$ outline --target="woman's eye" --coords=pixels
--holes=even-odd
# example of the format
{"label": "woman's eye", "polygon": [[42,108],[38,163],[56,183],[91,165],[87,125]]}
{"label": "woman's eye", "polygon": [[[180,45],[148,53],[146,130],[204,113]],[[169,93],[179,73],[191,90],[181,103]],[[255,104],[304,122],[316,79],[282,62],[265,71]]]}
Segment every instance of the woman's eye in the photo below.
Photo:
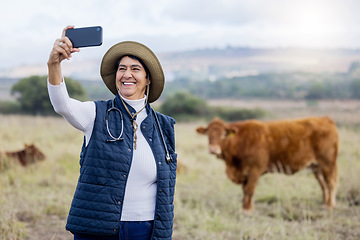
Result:
{"label": "woman's eye", "polygon": [[139,71],[141,69],[139,68],[133,68],[133,71]]}
{"label": "woman's eye", "polygon": [[117,70],[121,71],[125,71],[125,68],[121,67]]}

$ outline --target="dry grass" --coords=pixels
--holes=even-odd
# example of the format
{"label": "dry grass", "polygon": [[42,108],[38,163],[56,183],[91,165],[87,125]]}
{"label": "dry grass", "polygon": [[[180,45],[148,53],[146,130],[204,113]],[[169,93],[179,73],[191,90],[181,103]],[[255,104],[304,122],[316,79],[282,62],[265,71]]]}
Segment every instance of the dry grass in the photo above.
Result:
{"label": "dry grass", "polygon": [[[335,104],[331,107],[324,107],[323,103],[310,107],[302,103],[289,103],[284,107],[278,106],[267,119],[288,118],[315,115],[329,115],[335,119],[339,126],[340,141],[339,166],[339,188],[337,198],[337,206],[331,213],[322,206],[320,188],[311,172],[305,170],[293,176],[286,176],[278,174],[269,174],[262,177],[256,189],[255,198],[255,210],[252,215],[244,214],[241,210],[242,188],[227,179],[223,162],[207,153],[207,138],[195,134],[195,128],[202,123],[177,123],[176,128],[177,150],[180,161],[187,166],[187,171],[178,175],[175,199],[175,209],[174,240],[187,239],[242,239],[246,240],[259,239],[310,239],[325,239],[329,240],[346,239],[360,239],[360,151],[359,147],[360,139],[360,103],[354,103],[355,107],[350,109],[348,105]],[[47,156],[46,161],[24,168],[12,164],[0,172],[0,239],[13,240],[21,239],[36,240],[63,240],[72,239],[72,235],[64,230],[67,214],[75,187],[79,170],[78,161],[83,135],[60,118],[52,118],[13,116],[0,116],[0,150],[14,150],[22,148],[24,143],[35,143]],[[264,109],[271,110],[268,104],[264,104]],[[258,104],[250,107],[262,107]]]}
{"label": "dry grass", "polygon": [[[14,150],[21,149],[24,143],[33,143],[39,147],[46,155],[46,161],[25,168],[13,163],[7,164],[8,168],[3,168],[0,174],[0,239],[7,239],[11,240],[20,239],[71,239],[71,234],[64,231],[64,224],[77,178],[78,170],[78,166],[79,144],[81,144],[82,138],[81,134],[74,130],[62,118],[50,118],[19,116],[1,116],[0,121],[1,130],[0,133],[1,142],[0,146],[2,151],[7,150]],[[11,160],[3,157],[3,165]],[[52,238],[53,234],[61,237]]]}

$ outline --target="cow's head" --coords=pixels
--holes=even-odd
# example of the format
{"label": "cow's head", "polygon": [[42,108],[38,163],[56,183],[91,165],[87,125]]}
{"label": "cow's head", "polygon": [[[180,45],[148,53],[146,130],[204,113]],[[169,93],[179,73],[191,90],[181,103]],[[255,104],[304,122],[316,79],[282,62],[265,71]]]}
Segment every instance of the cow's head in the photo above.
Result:
{"label": "cow's head", "polygon": [[25,144],[25,151],[27,158],[30,162],[28,163],[33,163],[39,160],[43,160],[45,159],[45,155],[33,144],[29,145]]}
{"label": "cow's head", "polygon": [[228,124],[221,120],[217,118],[215,118],[209,123],[207,127],[199,127],[195,130],[200,134],[206,135],[208,136],[209,144],[209,152],[216,155],[220,157],[222,153],[221,145],[221,141],[227,137],[228,136],[235,133],[236,129],[235,129]]}

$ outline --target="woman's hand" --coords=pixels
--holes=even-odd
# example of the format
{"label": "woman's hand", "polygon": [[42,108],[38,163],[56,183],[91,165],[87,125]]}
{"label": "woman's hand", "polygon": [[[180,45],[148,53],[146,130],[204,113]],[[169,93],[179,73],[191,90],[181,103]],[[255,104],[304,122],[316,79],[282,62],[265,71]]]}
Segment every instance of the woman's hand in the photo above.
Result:
{"label": "woman's hand", "polygon": [[63,29],[62,36],[62,37],[56,40],[54,44],[53,48],[51,52],[47,63],[48,67],[48,80],[50,84],[54,85],[58,85],[63,81],[62,76],[61,69],[61,65],[60,63],[65,59],[70,59],[72,53],[81,51],[77,48],[73,48],[72,44],[68,37],[65,36],[66,32],[67,29],[71,29],[75,27],[73,26],[67,26],[67,27]]}
{"label": "woman's hand", "polygon": [[81,51],[77,48],[73,48],[72,44],[68,37],[65,36],[66,32],[67,29],[71,29],[75,27],[73,26],[68,26],[64,28],[62,33],[62,37],[56,40],[53,46],[53,48],[50,54],[48,62],[48,65],[56,65],[61,63],[64,59],[68,59],[68,60],[72,57],[72,53]]}

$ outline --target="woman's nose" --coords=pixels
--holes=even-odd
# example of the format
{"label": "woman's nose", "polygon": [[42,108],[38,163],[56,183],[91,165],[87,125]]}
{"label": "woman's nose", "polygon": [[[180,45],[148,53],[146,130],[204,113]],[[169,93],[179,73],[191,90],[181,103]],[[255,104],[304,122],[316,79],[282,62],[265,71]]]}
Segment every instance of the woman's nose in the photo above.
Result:
{"label": "woman's nose", "polygon": [[127,79],[131,77],[132,77],[132,75],[130,71],[128,70],[127,69],[124,73],[123,77]]}

